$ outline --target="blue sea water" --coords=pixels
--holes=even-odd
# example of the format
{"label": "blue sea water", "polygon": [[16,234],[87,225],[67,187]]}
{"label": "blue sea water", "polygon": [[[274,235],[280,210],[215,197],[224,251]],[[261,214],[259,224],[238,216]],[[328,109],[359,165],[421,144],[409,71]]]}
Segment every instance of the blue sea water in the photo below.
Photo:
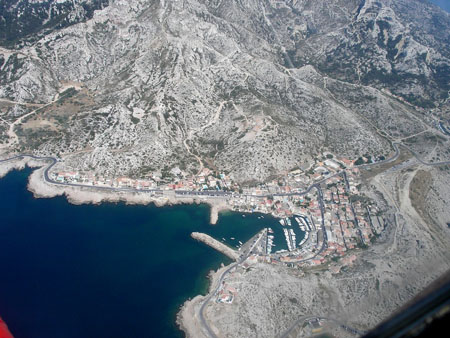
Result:
{"label": "blue sea water", "polygon": [[74,206],[68,203],[65,198],[35,199],[26,189],[27,179],[31,169],[11,172],[0,181],[0,313],[16,338],[91,337],[183,337],[183,333],[176,327],[176,313],[184,301],[197,295],[206,293],[208,285],[207,272],[231,261],[228,258],[190,237],[192,231],[205,232],[218,239],[225,238],[227,243],[238,244],[237,240],[246,241],[263,227],[270,226],[275,230],[277,251],[286,247],[279,222],[272,217],[255,214],[243,215],[231,212],[220,217],[217,226],[209,225],[209,208],[204,205],[189,205],[158,208],[153,206],[128,206],[124,204],[105,203],[97,206],[91,205]]}

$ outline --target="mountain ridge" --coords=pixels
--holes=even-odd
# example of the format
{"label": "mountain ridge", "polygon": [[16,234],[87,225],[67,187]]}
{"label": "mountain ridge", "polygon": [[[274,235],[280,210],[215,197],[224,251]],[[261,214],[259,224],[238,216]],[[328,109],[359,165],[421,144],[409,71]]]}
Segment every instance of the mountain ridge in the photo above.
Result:
{"label": "mountain ridge", "polygon": [[[331,3],[324,1],[136,1],[111,1],[108,7],[94,12],[91,19],[52,32],[0,61],[0,96],[12,101],[50,103],[68,83],[77,83],[78,92],[68,102],[71,112],[63,113],[53,106],[30,118],[48,121],[37,128],[19,128],[20,142],[15,149],[62,156],[68,168],[90,170],[109,175],[144,175],[149,172],[179,167],[186,172],[195,173],[203,166],[231,173],[239,182],[264,181],[300,165],[305,166],[322,151],[330,151],[339,156],[356,158],[362,154],[385,157],[389,152],[391,139],[404,138],[429,128],[425,111],[431,109],[448,110],[449,52],[445,33],[433,37],[427,25],[412,28],[411,23],[418,15],[408,14],[411,22],[404,18],[409,7],[425,9],[422,21],[426,23],[436,17],[443,27],[450,27],[449,14],[419,1],[372,1],[341,0]],[[6,111],[7,120],[23,114],[17,109]]]}

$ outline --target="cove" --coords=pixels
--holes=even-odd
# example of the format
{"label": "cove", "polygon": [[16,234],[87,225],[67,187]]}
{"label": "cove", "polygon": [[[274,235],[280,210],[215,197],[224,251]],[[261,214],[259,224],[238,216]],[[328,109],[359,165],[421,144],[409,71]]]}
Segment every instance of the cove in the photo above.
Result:
{"label": "cove", "polygon": [[217,225],[209,225],[209,207],[205,205],[181,205],[158,208],[154,206],[126,205],[122,203],[106,203],[99,205],[72,205],[63,197],[48,199],[35,199],[26,187],[31,169],[10,172],[0,182],[0,313],[16,338],[87,337],[184,337],[183,332],[175,325],[176,315],[180,307],[187,299],[207,292],[208,285],[207,272],[230,262],[228,258],[190,237],[190,233],[194,231],[206,233],[233,246],[246,241],[264,227],[272,227],[275,232],[275,251],[286,247],[278,220],[268,215],[248,214],[243,217],[240,213],[227,212],[220,216]]}

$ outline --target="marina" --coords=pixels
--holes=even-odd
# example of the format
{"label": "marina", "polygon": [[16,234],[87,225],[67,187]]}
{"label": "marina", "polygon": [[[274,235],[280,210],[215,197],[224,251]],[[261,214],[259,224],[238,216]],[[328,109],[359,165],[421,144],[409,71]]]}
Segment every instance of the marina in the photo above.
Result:
{"label": "marina", "polygon": [[299,248],[300,247],[308,240],[309,236],[309,232],[306,232],[304,237],[299,244]]}
{"label": "marina", "polygon": [[284,228],[283,230],[289,251],[294,251],[296,247],[296,237],[295,233],[293,229],[288,229]]}
{"label": "marina", "polygon": [[309,232],[313,231],[313,230],[308,219],[308,217],[299,215],[295,217],[296,222],[298,223],[299,227],[302,231],[306,231]]}
{"label": "marina", "polygon": [[295,217],[295,219],[299,226],[302,231],[306,231],[305,225],[304,225],[302,221],[299,217]]}
{"label": "marina", "polygon": [[[236,250],[238,242],[246,243],[255,233],[270,226],[272,237],[267,242],[269,251],[286,248],[286,244],[278,218],[256,213],[247,215],[243,218],[241,213],[225,213],[213,227],[209,223],[209,207],[205,205],[183,205],[162,207],[108,203],[97,205],[72,205],[63,197],[48,199],[35,199],[26,188],[31,169],[11,172],[0,181],[1,210],[4,220],[0,224],[0,257],[5,269],[10,272],[0,280],[0,312],[17,337],[46,338],[52,336],[72,338],[83,337],[107,337],[128,336],[131,331],[135,337],[185,337],[175,323],[177,313],[183,301],[208,291],[208,271],[230,263],[231,259],[209,247],[198,242],[190,236],[193,231],[205,233]],[[130,301],[126,303],[116,297],[118,291],[125,293]],[[12,277],[18,275],[28,276],[19,283]],[[79,330],[79,317],[84,318],[85,326]],[[99,285],[99,288],[87,289],[82,285]],[[30,288],[38,282],[39,288]],[[30,212],[24,213],[22,208],[26,208]],[[166,243],[172,243],[169,251]],[[97,269],[100,264],[105,269]]]}
{"label": "marina", "polygon": [[291,222],[290,218],[286,217],[279,220],[279,221],[282,226],[292,226],[292,222]]}
{"label": "marina", "polygon": [[266,245],[266,255],[270,255],[272,251],[272,247],[276,245],[273,244],[274,236],[272,235],[268,235],[273,233],[273,230],[271,228],[267,228],[267,233],[268,233]]}

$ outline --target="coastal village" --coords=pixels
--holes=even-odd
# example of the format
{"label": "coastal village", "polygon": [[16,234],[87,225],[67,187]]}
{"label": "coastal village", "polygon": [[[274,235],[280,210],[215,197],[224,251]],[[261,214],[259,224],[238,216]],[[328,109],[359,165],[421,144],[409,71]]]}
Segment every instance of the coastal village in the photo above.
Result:
{"label": "coastal village", "polygon": [[[325,180],[321,185],[322,194],[315,190],[301,196],[296,195],[276,197],[272,200],[266,198],[259,202],[255,210],[267,210],[267,204],[275,206],[273,214],[279,216],[287,242],[288,250],[283,250],[272,253],[271,242],[271,230],[269,227],[266,247],[255,253],[254,259],[275,264],[286,264],[293,267],[317,266],[330,261],[335,262],[340,261],[340,266],[351,264],[356,257],[345,253],[354,249],[368,247],[383,230],[386,224],[377,207],[368,199],[359,193],[359,187],[358,180],[359,170],[356,168],[341,175],[337,175]],[[304,234],[302,239],[296,239],[295,232]],[[339,271],[335,269],[331,269],[335,274]]]}
{"label": "coastal village", "polygon": [[[284,176],[265,183],[246,187],[238,184],[232,175],[228,175],[204,168],[196,175],[189,174],[176,167],[168,172],[158,172],[147,174],[145,178],[115,177],[107,177],[89,172],[67,171],[58,171],[50,173],[50,178],[57,183],[65,183],[71,185],[89,186],[122,189],[132,189],[138,191],[163,192],[161,191],[200,192],[209,196],[215,196],[214,192],[217,192],[217,197],[226,194],[234,197],[229,203],[236,210],[246,212],[256,211],[266,213],[272,213],[275,209],[270,200],[264,205],[251,204],[253,200],[248,196],[255,196],[300,193],[306,190],[310,185],[320,181],[329,176],[333,176],[344,169],[352,170],[354,161],[343,159],[338,160],[329,158],[333,155],[328,154],[322,159],[317,159],[314,165],[306,169],[298,168],[289,172]],[[287,211],[285,207],[280,212]],[[359,174],[356,167],[355,174]],[[274,216],[279,216],[276,212]]]}
{"label": "coastal village", "polygon": [[[297,168],[289,172],[284,176],[266,183],[250,187],[240,187],[230,176],[204,168],[198,175],[190,176],[176,168],[171,171],[169,177],[157,173],[149,175],[146,179],[134,179],[126,177],[112,178],[77,172],[55,172],[50,175],[51,179],[59,183],[141,191],[147,191],[158,199],[167,196],[181,198],[192,197],[200,199],[212,198],[225,200],[230,209],[243,213],[254,212],[273,215],[281,220],[288,250],[279,250],[272,253],[273,236],[269,227],[263,247],[253,249],[254,253],[249,258],[249,262],[262,261],[273,264],[286,264],[293,267],[317,266],[330,261],[340,261],[340,266],[352,263],[356,256],[345,254],[353,249],[367,247],[385,227],[385,222],[376,206],[367,198],[360,193],[360,173],[353,161],[346,159],[336,159],[333,155],[328,153],[317,159],[311,167],[305,169]],[[336,264],[329,267],[336,274],[340,269]],[[364,163],[369,160],[363,157]]]}
{"label": "coastal village", "polygon": [[[277,195],[270,197],[259,198],[255,196],[242,198],[235,202],[235,210],[245,211],[249,207],[254,211],[265,213],[270,212],[280,219],[288,249],[273,252],[273,229],[267,228],[263,231],[261,240],[250,250],[245,250],[245,244],[238,251],[247,256],[241,268],[246,269],[258,263],[275,264],[283,264],[296,269],[312,268],[327,269],[333,274],[339,273],[342,268],[353,264],[356,258],[355,250],[365,248],[370,245],[386,226],[386,222],[377,206],[369,199],[360,193],[360,172],[350,164],[345,171],[333,171],[329,167],[330,161],[320,167],[328,169],[324,180],[322,176],[315,180],[320,183],[317,188],[303,195]],[[231,304],[237,293],[234,287],[224,282],[218,292],[216,301]],[[297,238],[300,233],[304,238]],[[313,179],[309,184],[315,184]]]}

